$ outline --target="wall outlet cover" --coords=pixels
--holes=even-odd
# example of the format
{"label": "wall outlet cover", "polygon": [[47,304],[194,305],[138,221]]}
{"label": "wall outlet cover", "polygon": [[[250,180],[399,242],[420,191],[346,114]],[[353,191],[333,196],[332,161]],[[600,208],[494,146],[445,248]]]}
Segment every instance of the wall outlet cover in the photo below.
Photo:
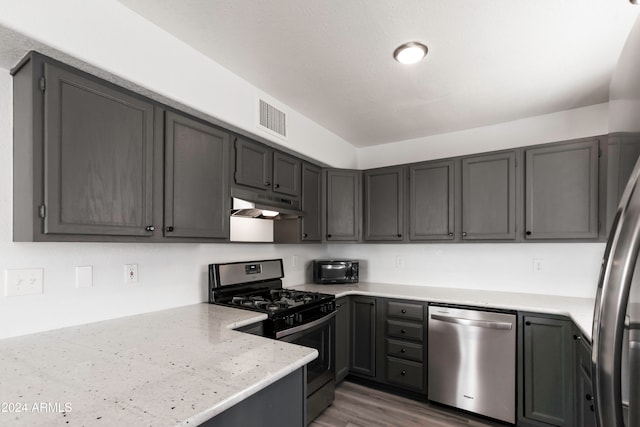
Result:
{"label": "wall outlet cover", "polygon": [[125,284],[133,284],[138,283],[138,265],[136,264],[126,264],[125,267],[125,279],[124,277]]}
{"label": "wall outlet cover", "polygon": [[11,269],[5,270],[5,296],[17,296],[39,294],[43,293],[43,268],[33,268],[31,269]]}

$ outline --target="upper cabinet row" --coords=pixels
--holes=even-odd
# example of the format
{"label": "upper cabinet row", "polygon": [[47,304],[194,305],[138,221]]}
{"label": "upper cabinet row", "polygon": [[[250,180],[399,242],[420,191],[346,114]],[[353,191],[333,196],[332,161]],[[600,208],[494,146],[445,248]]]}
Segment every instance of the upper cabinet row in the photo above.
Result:
{"label": "upper cabinet row", "polygon": [[505,241],[603,239],[627,179],[640,152],[640,137],[626,134],[541,145],[510,150],[361,171],[325,169],[187,115],[34,52],[12,71],[14,92],[14,241],[27,241],[228,241],[231,198],[252,195],[280,207],[305,212],[303,218],[276,222],[276,238],[288,242],[336,242]]}
{"label": "upper cabinet row", "polygon": [[599,235],[599,153],[600,139],[594,138],[463,157],[369,170],[364,172],[364,194],[363,241],[446,241],[471,240],[490,241],[586,239],[597,239]]}

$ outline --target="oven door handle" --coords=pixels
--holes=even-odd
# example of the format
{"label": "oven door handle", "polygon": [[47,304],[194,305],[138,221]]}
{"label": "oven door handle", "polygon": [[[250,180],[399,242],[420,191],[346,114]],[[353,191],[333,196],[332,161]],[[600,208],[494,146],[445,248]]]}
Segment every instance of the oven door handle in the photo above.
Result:
{"label": "oven door handle", "polygon": [[311,322],[297,326],[292,328],[277,332],[276,335],[276,339],[280,339],[290,335],[310,329],[327,321],[336,316],[337,311],[333,311],[333,312],[321,318],[315,320]]}

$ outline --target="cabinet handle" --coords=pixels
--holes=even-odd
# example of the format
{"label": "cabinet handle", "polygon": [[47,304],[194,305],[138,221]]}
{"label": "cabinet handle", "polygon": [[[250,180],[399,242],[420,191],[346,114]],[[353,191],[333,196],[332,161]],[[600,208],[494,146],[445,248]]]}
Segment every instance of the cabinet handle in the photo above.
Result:
{"label": "cabinet handle", "polygon": [[526,231],[526,235],[529,236],[533,233],[530,231]]}
{"label": "cabinet handle", "polygon": [[340,304],[336,304],[336,308],[339,308],[343,305]]}
{"label": "cabinet handle", "polygon": [[151,232],[155,231],[155,226],[151,225],[147,226],[145,228],[146,231]]}
{"label": "cabinet handle", "polygon": [[271,183],[269,182],[265,182],[265,186],[267,187],[271,185]]}
{"label": "cabinet handle", "polygon": [[582,337],[578,335],[575,335],[574,333],[573,338],[574,340],[578,341],[582,340]]}
{"label": "cabinet handle", "polygon": [[399,238],[403,237],[402,236],[402,234],[398,233],[397,236]]}
{"label": "cabinet handle", "polygon": [[448,236],[452,236],[455,234],[453,232],[449,232],[448,234],[447,232]]}
{"label": "cabinet handle", "polygon": [[306,238],[308,237],[308,234],[307,233],[303,233],[303,237]]}
{"label": "cabinet handle", "polygon": [[401,329],[401,333],[404,333],[402,334],[406,333],[406,331],[403,327],[403,329]]}
{"label": "cabinet handle", "polygon": [[402,370],[401,373],[402,376],[406,375],[406,370]]}
{"label": "cabinet handle", "polygon": [[331,238],[333,236],[331,234],[327,234],[327,238]]}
{"label": "cabinet handle", "polygon": [[529,321],[525,321],[525,325],[528,326],[532,325],[531,324],[531,322]]}
{"label": "cabinet handle", "polygon": [[465,237],[467,236],[467,233],[466,232],[462,232],[462,236]]}
{"label": "cabinet handle", "polygon": [[401,312],[401,313],[406,314],[407,313],[406,309],[402,309]]}
{"label": "cabinet handle", "polygon": [[590,405],[590,411],[593,412],[594,412],[594,405]]}
{"label": "cabinet handle", "polygon": [[274,188],[278,188],[281,186],[278,184],[274,184]]}
{"label": "cabinet handle", "polygon": [[172,232],[174,231],[174,227],[173,226],[169,226],[167,227],[166,228],[166,232]]}
{"label": "cabinet handle", "polygon": [[592,395],[588,393],[587,393],[585,397],[587,399],[585,400],[592,401],[594,399]]}
{"label": "cabinet handle", "polygon": [[406,351],[405,347],[404,349],[403,347],[400,351],[401,353],[405,353]]}

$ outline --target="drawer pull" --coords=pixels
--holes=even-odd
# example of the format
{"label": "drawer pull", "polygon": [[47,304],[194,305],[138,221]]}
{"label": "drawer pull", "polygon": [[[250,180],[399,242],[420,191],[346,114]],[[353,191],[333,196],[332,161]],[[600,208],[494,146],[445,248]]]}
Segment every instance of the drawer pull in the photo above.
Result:
{"label": "drawer pull", "polygon": [[406,353],[406,349],[404,348],[403,348],[399,351],[402,353]]}
{"label": "drawer pull", "polygon": [[582,339],[582,337],[578,335],[573,335],[573,339],[577,341],[583,340]]}
{"label": "drawer pull", "polygon": [[407,313],[406,309],[402,309],[401,312],[401,313],[406,314]]}
{"label": "drawer pull", "polygon": [[403,327],[403,329],[401,329],[401,333],[404,333],[402,334],[406,333],[406,331]]}
{"label": "drawer pull", "polygon": [[402,376],[405,376],[406,374],[406,370],[402,370],[401,373]]}
{"label": "drawer pull", "polygon": [[585,400],[592,401],[594,399],[592,395],[590,394],[586,394],[585,398],[587,399]]}

